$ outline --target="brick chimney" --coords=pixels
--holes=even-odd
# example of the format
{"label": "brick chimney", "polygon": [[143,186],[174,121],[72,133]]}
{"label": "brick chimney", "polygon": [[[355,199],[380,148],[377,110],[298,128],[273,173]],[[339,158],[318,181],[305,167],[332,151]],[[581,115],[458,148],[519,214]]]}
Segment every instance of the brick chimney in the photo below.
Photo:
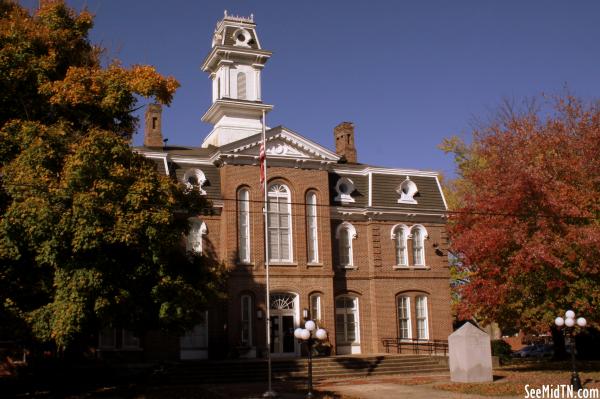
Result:
{"label": "brick chimney", "polygon": [[344,158],[349,163],[357,163],[357,157],[355,145],[354,140],[354,126],[352,122],[342,122],[334,128],[334,137],[336,149],[336,153]]}
{"label": "brick chimney", "polygon": [[144,145],[144,146],[149,147],[163,147],[163,141],[161,124],[162,106],[159,104],[149,104],[146,111],[145,116]]}

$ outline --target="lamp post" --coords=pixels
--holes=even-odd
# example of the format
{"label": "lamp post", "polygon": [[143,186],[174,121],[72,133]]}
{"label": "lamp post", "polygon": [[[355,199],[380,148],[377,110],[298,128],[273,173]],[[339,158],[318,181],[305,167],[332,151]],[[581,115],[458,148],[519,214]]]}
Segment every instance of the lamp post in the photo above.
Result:
{"label": "lamp post", "polygon": [[555,319],[555,325],[559,328],[565,326],[564,330],[565,338],[568,338],[570,347],[572,367],[571,384],[574,390],[576,391],[582,388],[581,381],[576,369],[575,358],[575,351],[574,328],[575,324],[582,328],[586,326],[587,322],[585,318],[580,317],[575,320],[575,312],[569,309],[565,314],[565,318],[560,317],[560,316]]}
{"label": "lamp post", "polygon": [[323,329],[317,329],[316,323],[309,319],[305,324],[305,328],[297,328],[294,332],[294,336],[302,343],[306,343],[308,354],[308,390],[306,398],[314,398],[314,395],[312,391],[312,351],[314,344],[320,341],[324,341],[327,337],[327,332]]}

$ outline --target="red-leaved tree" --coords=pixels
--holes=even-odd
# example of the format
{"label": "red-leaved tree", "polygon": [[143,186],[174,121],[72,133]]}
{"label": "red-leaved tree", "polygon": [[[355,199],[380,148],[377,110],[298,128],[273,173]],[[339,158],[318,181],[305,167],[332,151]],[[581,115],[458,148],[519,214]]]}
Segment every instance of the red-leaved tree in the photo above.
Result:
{"label": "red-leaved tree", "polygon": [[447,139],[442,145],[442,149],[455,155],[459,177],[450,187],[454,206],[449,229],[452,252],[458,255],[458,267],[467,282],[457,287],[460,300],[457,306],[458,315],[463,318],[474,317],[485,322],[497,321],[501,326],[509,326],[535,332],[548,332],[555,317],[570,309],[597,326],[600,316],[600,109],[599,104],[588,104],[572,97],[566,96],[556,100],[551,110],[546,112],[530,110],[521,114],[509,113],[473,133],[473,141],[467,144],[456,138]]}

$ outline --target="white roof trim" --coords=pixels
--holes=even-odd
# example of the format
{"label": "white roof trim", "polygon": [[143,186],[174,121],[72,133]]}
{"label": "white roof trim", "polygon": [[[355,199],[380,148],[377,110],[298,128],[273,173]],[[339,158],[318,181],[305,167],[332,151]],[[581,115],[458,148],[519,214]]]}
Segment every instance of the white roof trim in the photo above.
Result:
{"label": "white roof trim", "polygon": [[446,210],[448,210],[448,207],[443,190],[442,189],[441,184],[439,180],[438,176],[435,177],[438,187],[439,191],[443,200],[444,205]]}
{"label": "white roof trim", "polygon": [[[340,157],[333,152],[310,140],[309,140],[294,132],[282,127],[283,128],[274,128],[268,131],[266,139],[268,143],[277,139],[279,139],[289,143],[294,146],[298,147],[298,149],[309,154],[330,162],[337,162]],[[232,143],[221,148],[223,152],[221,152],[222,155],[231,154],[238,154],[242,156],[241,152],[261,145],[261,140],[260,135],[255,135],[254,140],[235,146],[235,142]],[[282,157],[278,156],[275,158],[284,158]],[[296,159],[291,157],[288,159]]]}
{"label": "white roof trim", "polygon": [[376,174],[405,175],[416,176],[433,177],[437,177],[439,172],[407,169],[399,169],[379,167],[366,166],[362,169],[346,169],[342,166],[336,166],[332,171],[339,174],[347,174],[360,175],[364,176],[370,173]]}

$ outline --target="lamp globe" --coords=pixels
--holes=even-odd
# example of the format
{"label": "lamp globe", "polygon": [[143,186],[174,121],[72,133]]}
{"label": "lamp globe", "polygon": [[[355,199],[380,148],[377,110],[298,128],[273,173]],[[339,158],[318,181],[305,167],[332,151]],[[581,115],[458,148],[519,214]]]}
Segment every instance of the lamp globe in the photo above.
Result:
{"label": "lamp globe", "polygon": [[327,334],[326,330],[322,329],[318,329],[316,332],[316,335],[317,339],[321,340],[325,340],[327,338]]}

